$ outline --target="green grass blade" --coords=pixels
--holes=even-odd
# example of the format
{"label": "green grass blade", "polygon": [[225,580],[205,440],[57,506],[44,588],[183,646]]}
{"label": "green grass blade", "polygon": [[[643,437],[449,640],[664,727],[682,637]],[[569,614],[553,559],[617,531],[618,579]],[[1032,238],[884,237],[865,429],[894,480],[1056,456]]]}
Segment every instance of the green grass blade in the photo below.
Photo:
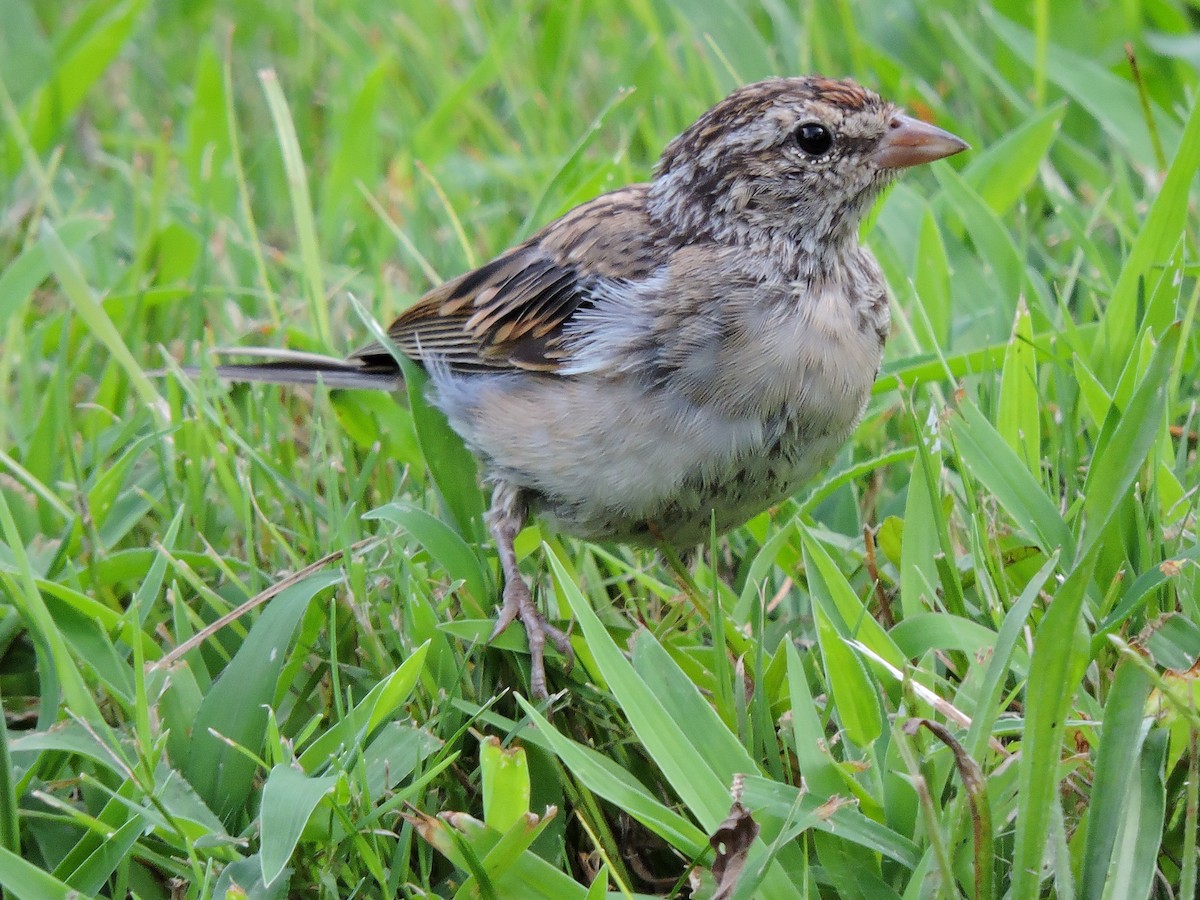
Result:
{"label": "green grass blade", "polygon": [[1096,758],[1092,800],[1087,813],[1087,829],[1079,883],[1082,900],[1102,900],[1118,832],[1125,818],[1123,811],[1128,807],[1131,784],[1139,778],[1138,758],[1148,730],[1145,720],[1146,703],[1151,689],[1151,681],[1144,669],[1125,660],[1118,666],[1104,711],[1104,717]]}
{"label": "green grass blade", "polygon": [[429,552],[453,579],[465,582],[467,588],[479,602],[487,604],[494,592],[490,587],[490,580],[477,554],[456,531],[424,510],[407,503],[393,503],[368,512],[363,517],[369,520],[377,519],[389,522],[408,532],[423,547]]}
{"label": "green grass blade", "polygon": [[713,831],[728,813],[730,784],[702,758],[698,758],[693,748],[694,742],[664,707],[657,688],[647,684],[621,652],[576,586],[567,571],[548,545],[544,545],[561,596],[565,596],[600,672],[627,717],[632,728],[669,781],[706,831]]}
{"label": "green grass blade", "polygon": [[1106,898],[1150,897],[1156,878],[1160,876],[1157,860],[1163,831],[1165,807],[1163,765],[1166,753],[1168,736],[1164,730],[1155,729],[1147,736],[1135,768],[1126,804],[1120,810],[1121,828],[1114,854],[1113,866],[1103,894]]}
{"label": "green grass blade", "polygon": [[523,711],[537,727],[553,751],[583,784],[598,795],[624,810],[690,859],[702,853],[707,845],[707,836],[688,820],[654,797],[626,771],[607,757],[590,748],[570,740],[523,698],[518,696],[518,701]]}
{"label": "green grass blade", "polygon": [[20,826],[18,815],[19,796],[14,778],[15,774],[10,752],[9,737],[6,721],[6,716],[0,715],[0,848],[19,855],[21,847]]}
{"label": "green grass blade", "polygon": [[322,800],[333,794],[340,780],[340,776],[311,777],[287,764],[279,764],[271,770],[263,787],[261,808],[262,838],[259,859],[264,884],[270,886],[283,872],[306,826]]}
{"label": "green grass blade", "polygon": [[1068,564],[1075,554],[1075,539],[1053,502],[1042,489],[1027,465],[1008,445],[1001,434],[987,420],[973,402],[964,399],[951,426],[956,450],[973,475],[998,501],[1015,523],[1047,553],[1062,552]]}
{"label": "green grass blade", "polygon": [[528,762],[524,748],[519,746],[502,747],[498,739],[492,736],[482,739],[480,747],[480,771],[485,825],[501,833],[505,833],[530,813],[530,787]]}
{"label": "green grass blade", "polygon": [[[561,594],[565,594],[599,668],[637,736],[666,778],[707,832],[713,832],[728,813],[732,779],[725,780],[698,752],[691,730],[680,727],[671,712],[665,707],[657,686],[652,686],[640,677],[615,644],[555,554],[544,545]],[[751,853],[753,862],[746,863],[749,871],[762,871],[764,891],[785,891],[792,889],[779,865],[764,857],[765,849],[759,841]]]}
{"label": "green grass blade", "polygon": [[91,89],[115,61],[133,34],[145,5],[145,0],[130,0],[114,3],[110,0],[93,0],[85,5],[85,14],[78,16],[83,28],[71,29],[56,49],[56,59],[51,80],[36,96],[28,117],[30,141],[40,153],[46,151],[71,119],[72,114],[84,101]]}
{"label": "green grass blade", "polygon": [[[10,318],[21,312],[35,290],[53,271],[46,244],[47,238],[43,236],[13,259],[0,272],[0,332],[5,328]],[[63,246],[69,254],[86,244],[102,230],[104,222],[90,217],[81,217],[61,221],[56,233]]]}
{"label": "green grass blade", "polygon": [[1066,103],[1057,103],[1028,118],[993,143],[972,153],[970,161],[962,173],[963,179],[980,197],[996,215],[1003,216],[1025,198],[1035,182],[1039,167],[1043,164],[1061,130],[1062,123],[1067,110]]}
{"label": "green grass blade", "polygon": [[29,900],[86,900],[90,895],[74,889],[6,848],[0,848],[0,885],[15,898],[23,898]]}
{"label": "green grass blade", "polygon": [[241,809],[250,791],[256,767],[237,747],[257,753],[263,742],[267,717],[265,706],[273,701],[295,627],[315,595],[342,580],[341,573],[322,573],[305,579],[286,589],[273,599],[251,629],[238,651],[202,702],[194,724],[189,757],[183,765],[184,774],[197,792],[224,821],[231,821]]}
{"label": "green grass blade", "polygon": [[1086,626],[1081,615],[1086,590],[1091,574],[1091,556],[1084,556],[1067,579],[1056,592],[1049,609],[1037,628],[1026,691],[1026,704],[1018,774],[1017,818],[1013,864],[1012,897],[1037,897],[1046,854],[1052,814],[1058,803],[1059,768],[1065,720],[1086,665],[1089,645]]}
{"label": "green grass blade", "polygon": [[161,416],[164,405],[155,387],[130,352],[124,340],[87,281],[77,259],[72,255],[54,227],[43,219],[41,239],[56,278],[79,316],[125,373],[144,404],[157,416]]}
{"label": "green grass blade", "polygon": [[301,266],[305,276],[306,290],[311,319],[321,346],[328,348],[334,347],[317,234],[308,182],[308,177],[291,113],[276,74],[273,69],[263,69],[258,73],[275,128],[284,166],[299,249]]}
{"label": "green grass blade", "polygon": [[[1098,62],[1060,46],[1051,45],[1046,71],[1049,78],[1081,105],[1104,128],[1107,138],[1119,147],[1132,159],[1147,163],[1154,159],[1153,147],[1145,128],[1141,104],[1133,85],[1114,74]],[[1034,64],[1033,38],[1029,32],[988,7],[981,9],[992,30],[1019,57],[1030,66]],[[1180,143],[1180,129],[1170,116],[1157,109],[1156,116],[1164,142],[1172,148]]]}
{"label": "green grass blade", "polygon": [[337,754],[349,748],[359,748],[364,740],[372,734],[409,699],[423,671],[431,642],[426,640],[389,675],[375,684],[364,698],[339,721],[310,743],[299,756],[298,763],[305,772],[311,774],[323,767]]}
{"label": "green grass blade", "polygon": [[1023,299],[1018,304],[1010,346],[1003,365],[997,415],[997,429],[1007,444],[1018,456],[1036,479],[1040,474],[1041,429],[1037,362],[1033,346],[1033,327],[1028,309]]}
{"label": "green grass blade", "polygon": [[[1126,258],[1104,314],[1103,326],[1095,347],[1098,372],[1108,377],[1107,383],[1112,385],[1133,348],[1141,323],[1138,319],[1138,307],[1144,303],[1147,311],[1146,323],[1156,332],[1166,327],[1177,315],[1172,299],[1177,292],[1175,267],[1160,268],[1182,253],[1186,239],[1185,232],[1189,206],[1189,187],[1200,168],[1200,103],[1193,103],[1179,147],[1156,198],[1138,232]],[[1146,288],[1148,299],[1138,298],[1141,284]],[[1155,295],[1164,295],[1164,300],[1156,302]]]}
{"label": "green grass blade", "polygon": [[1146,373],[1124,411],[1111,410],[1099,439],[1083,490],[1084,498],[1083,513],[1085,518],[1080,554],[1085,556],[1101,537],[1149,457],[1150,451],[1159,435],[1169,391],[1176,348],[1181,336],[1179,325],[1174,325],[1162,336]]}

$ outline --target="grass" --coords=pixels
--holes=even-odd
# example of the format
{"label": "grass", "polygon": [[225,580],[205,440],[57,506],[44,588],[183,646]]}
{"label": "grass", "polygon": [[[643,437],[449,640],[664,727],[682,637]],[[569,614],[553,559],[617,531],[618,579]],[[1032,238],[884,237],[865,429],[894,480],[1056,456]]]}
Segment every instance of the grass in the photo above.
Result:
{"label": "grass", "polygon": [[[1191,897],[1196,893],[1200,810],[1200,554],[1197,519],[1200,341],[1197,337],[1197,8],[1184,2],[738,4],[697,0],[396,4],[8,0],[0,33],[0,827],[0,885],[11,897],[283,897],[717,895],[709,837],[725,822],[720,866],[744,864],[728,897]],[[551,671],[552,708],[528,703],[524,639],[513,631],[487,644],[498,579],[473,470],[430,412],[380,396],[222,386],[211,379],[149,378],[146,371],[235,342],[345,352],[439,279],[480,263],[579,201],[647,175],[664,142],[735,85],[772,73],[848,73],[971,141],[973,152],[907,178],[881,204],[866,234],[893,286],[896,327],[867,417],[822,484],[748,523],[684,570],[652,555],[526,530],[517,545],[551,615],[574,621],[575,671]],[[209,635],[205,628],[253,598],[261,602]]]}

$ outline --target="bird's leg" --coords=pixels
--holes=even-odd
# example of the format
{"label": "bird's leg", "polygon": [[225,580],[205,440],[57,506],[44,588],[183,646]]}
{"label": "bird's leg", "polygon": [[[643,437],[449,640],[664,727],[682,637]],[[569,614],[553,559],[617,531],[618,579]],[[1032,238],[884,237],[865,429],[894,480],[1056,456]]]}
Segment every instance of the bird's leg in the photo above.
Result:
{"label": "bird's leg", "polygon": [[567,634],[548,623],[536,607],[530,589],[519,571],[514,548],[514,542],[527,517],[526,506],[516,490],[506,485],[498,485],[493,495],[492,505],[487,517],[489,530],[495,542],[504,578],[503,604],[491,636],[493,640],[514,621],[519,618],[526,632],[531,656],[531,673],[530,690],[533,697],[540,700],[548,698],[544,665],[544,647],[548,636],[557,649],[566,659],[565,670],[569,672],[574,662],[574,655]]}

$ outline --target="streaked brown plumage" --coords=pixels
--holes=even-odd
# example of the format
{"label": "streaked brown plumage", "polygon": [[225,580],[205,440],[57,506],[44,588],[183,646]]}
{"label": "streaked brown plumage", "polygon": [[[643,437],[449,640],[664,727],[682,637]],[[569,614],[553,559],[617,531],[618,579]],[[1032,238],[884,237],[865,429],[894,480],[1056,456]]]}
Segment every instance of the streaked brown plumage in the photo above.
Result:
{"label": "streaked brown plumage", "polygon": [[[568,638],[542,618],[518,569],[511,544],[530,514],[586,539],[690,545],[706,537],[712,519],[725,531],[795,491],[830,461],[860,417],[880,362],[889,323],[886,288],[877,264],[856,238],[861,216],[899,169],[958,153],[967,145],[949,133],[904,116],[895,107],[852,82],[815,78],[773,79],[738,89],[703,115],[665,149],[652,182],[626,187],[581,205],[489,263],[433,289],[387,330],[401,352],[425,366],[431,377],[431,397],[482,462],[494,492],[489,520],[506,582],[496,634],[519,617],[529,636],[532,658],[531,692],[544,697],[543,646],[547,637],[570,659]],[[344,362],[310,357],[217,367],[219,375],[237,380],[325,382],[333,387],[396,387],[400,368],[387,349],[372,344]]]}

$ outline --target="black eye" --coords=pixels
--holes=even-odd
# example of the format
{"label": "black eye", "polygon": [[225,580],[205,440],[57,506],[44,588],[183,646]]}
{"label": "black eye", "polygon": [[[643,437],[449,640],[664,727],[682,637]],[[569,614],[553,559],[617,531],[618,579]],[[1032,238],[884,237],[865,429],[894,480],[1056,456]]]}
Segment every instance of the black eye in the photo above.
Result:
{"label": "black eye", "polygon": [[800,149],[810,156],[819,157],[829,151],[833,144],[833,135],[826,127],[814,122],[801,125],[794,133],[796,142]]}

